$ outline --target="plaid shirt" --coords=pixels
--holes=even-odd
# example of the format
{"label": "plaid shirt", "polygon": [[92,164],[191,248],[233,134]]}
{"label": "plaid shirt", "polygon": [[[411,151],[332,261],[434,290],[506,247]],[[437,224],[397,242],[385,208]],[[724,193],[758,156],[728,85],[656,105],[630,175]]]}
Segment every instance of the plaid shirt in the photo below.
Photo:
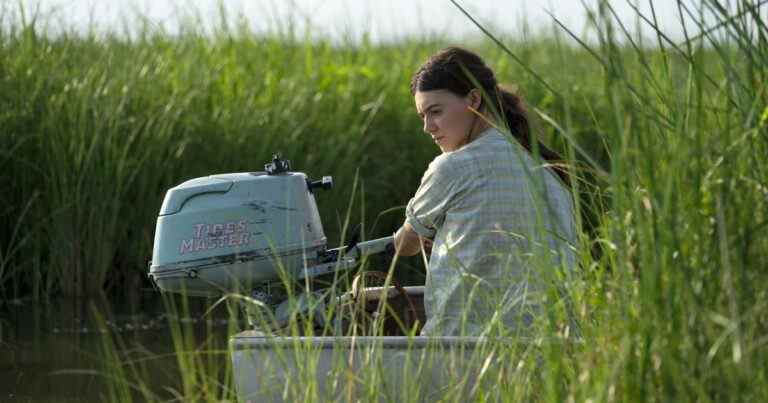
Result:
{"label": "plaid shirt", "polygon": [[516,141],[511,142],[495,128],[490,128],[470,143],[455,151],[442,154],[431,162],[414,197],[409,202],[406,209],[406,220],[420,236],[434,239],[428,267],[424,299],[427,319],[422,335],[488,335],[493,323],[500,324],[505,331],[524,330],[533,318],[537,309],[536,292],[543,278],[541,271],[555,273],[558,266],[568,269],[574,265],[573,245],[575,241],[575,233],[572,200],[569,191],[550,170],[541,166]]}

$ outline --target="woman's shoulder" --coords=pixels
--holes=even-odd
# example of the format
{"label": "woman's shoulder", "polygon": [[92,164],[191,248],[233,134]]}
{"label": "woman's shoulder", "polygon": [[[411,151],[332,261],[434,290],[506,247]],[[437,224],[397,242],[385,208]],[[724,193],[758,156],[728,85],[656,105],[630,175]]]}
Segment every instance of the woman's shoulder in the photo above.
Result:
{"label": "woman's shoulder", "polygon": [[490,128],[483,136],[456,151],[441,154],[434,158],[430,164],[428,170],[440,174],[450,174],[455,176],[467,171],[468,168],[477,164],[479,160],[485,160],[490,155],[495,155],[501,152],[512,152],[514,148],[509,139],[496,128]]}
{"label": "woman's shoulder", "polygon": [[461,167],[471,163],[475,163],[479,159],[484,159],[490,154],[496,154],[500,152],[505,152],[512,151],[513,147],[508,138],[496,128],[490,128],[479,138],[458,150],[451,153],[443,154],[444,160],[439,163],[453,167]]}
{"label": "woman's shoulder", "polygon": [[510,136],[506,135],[499,129],[495,127],[490,127],[485,131],[483,135],[474,142],[478,148],[486,148],[490,147],[495,148],[500,147],[511,147],[512,145],[510,140]]}
{"label": "woman's shoulder", "polygon": [[450,152],[452,153],[442,153],[437,156],[430,162],[427,172],[430,172],[434,174],[447,174],[451,172],[455,169],[456,161],[457,161],[454,155],[452,155],[456,153]]}
{"label": "woman's shoulder", "polygon": [[422,180],[426,180],[433,183],[438,183],[443,186],[452,186],[469,180],[472,171],[471,166],[468,162],[467,158],[458,151],[443,153],[437,156],[432,160],[427,169]]}

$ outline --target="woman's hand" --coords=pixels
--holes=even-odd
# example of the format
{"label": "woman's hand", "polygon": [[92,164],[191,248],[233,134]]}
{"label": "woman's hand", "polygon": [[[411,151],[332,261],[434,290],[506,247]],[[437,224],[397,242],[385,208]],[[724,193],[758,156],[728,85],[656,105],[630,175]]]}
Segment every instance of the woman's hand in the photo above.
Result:
{"label": "woman's hand", "polygon": [[429,255],[431,254],[433,244],[433,240],[429,238],[427,238],[421,237],[422,245],[426,254]]}
{"label": "woman's hand", "polygon": [[417,254],[420,252],[421,248],[420,236],[414,231],[410,224],[404,223],[402,227],[395,233],[394,240],[395,250],[398,256],[412,256]]}

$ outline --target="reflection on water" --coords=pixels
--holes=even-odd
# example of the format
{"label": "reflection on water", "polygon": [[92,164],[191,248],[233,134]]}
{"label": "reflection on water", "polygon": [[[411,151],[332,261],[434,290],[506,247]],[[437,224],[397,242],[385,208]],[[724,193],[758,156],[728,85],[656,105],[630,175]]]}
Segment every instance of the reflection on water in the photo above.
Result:
{"label": "reflection on water", "polygon": [[[113,375],[109,368],[126,363],[115,363],[115,359],[105,359],[105,346],[117,345],[119,357],[152,362],[145,367],[152,390],[179,390],[180,377],[173,346],[173,329],[180,326],[191,331],[194,340],[205,340],[208,345],[225,346],[230,331],[244,327],[224,309],[217,309],[208,315],[202,316],[214,301],[203,299],[188,299],[189,309],[178,309],[186,314],[180,314],[153,291],[140,299],[131,303],[92,299],[87,300],[63,299],[44,303],[33,301],[8,301],[0,307],[0,401],[24,402],[61,401],[103,401],[106,395],[106,386]],[[227,366],[226,352],[221,355],[221,366]]]}

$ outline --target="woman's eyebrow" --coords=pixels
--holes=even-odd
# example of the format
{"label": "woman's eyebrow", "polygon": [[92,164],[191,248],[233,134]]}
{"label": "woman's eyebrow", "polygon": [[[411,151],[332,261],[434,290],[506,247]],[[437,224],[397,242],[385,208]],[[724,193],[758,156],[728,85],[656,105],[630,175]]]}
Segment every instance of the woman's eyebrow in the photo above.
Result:
{"label": "woman's eyebrow", "polygon": [[441,106],[440,105],[440,103],[435,103],[433,104],[432,104],[427,107],[422,111],[417,114],[420,115],[420,116],[427,112],[435,107]]}

